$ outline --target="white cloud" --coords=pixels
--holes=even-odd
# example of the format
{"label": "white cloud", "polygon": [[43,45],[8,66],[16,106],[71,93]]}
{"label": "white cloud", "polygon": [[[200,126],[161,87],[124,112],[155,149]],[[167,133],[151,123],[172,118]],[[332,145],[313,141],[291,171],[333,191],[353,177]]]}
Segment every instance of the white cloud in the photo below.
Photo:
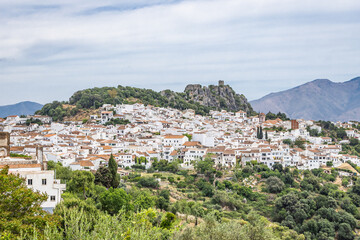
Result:
{"label": "white cloud", "polygon": [[[347,80],[360,74],[358,68],[360,62],[359,57],[360,1],[353,0],[289,1],[272,0],[164,1],[129,0],[125,1],[49,0],[41,5],[32,0],[0,1],[2,27],[0,29],[0,81],[8,94],[0,95],[0,105],[20,101],[23,97],[43,102],[59,99],[66,100],[74,90],[93,86],[114,85],[119,84],[159,89],[168,88],[182,91],[187,83],[214,83],[219,79],[224,79],[232,84],[237,91],[243,93],[251,99],[260,97],[272,91],[282,90],[316,78],[330,78],[337,81]],[[14,97],[11,92],[23,90],[17,88],[20,84],[31,88],[31,92],[24,90],[22,94]]]}

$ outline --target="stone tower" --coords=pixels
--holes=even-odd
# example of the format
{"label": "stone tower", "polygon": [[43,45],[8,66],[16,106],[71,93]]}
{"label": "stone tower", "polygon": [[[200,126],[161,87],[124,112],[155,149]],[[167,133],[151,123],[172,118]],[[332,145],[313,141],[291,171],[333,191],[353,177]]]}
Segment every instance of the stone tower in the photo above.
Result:
{"label": "stone tower", "polygon": [[219,86],[224,86],[224,80],[219,80],[218,83]]}
{"label": "stone tower", "polygon": [[264,113],[260,113],[259,116],[259,122],[261,123],[265,122],[266,118],[266,115]]}

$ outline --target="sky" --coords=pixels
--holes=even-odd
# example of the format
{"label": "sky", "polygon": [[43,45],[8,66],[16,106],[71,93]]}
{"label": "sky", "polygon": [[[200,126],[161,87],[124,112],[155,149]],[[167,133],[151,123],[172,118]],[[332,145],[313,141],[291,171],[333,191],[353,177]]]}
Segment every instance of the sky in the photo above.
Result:
{"label": "sky", "polygon": [[158,91],[166,89],[182,92],[187,84],[217,84],[218,80],[225,80],[236,92],[244,94],[251,101],[270,93],[288,89],[315,79],[324,78],[337,82],[347,81],[360,75],[360,0],[354,0],[182,0],[48,0],[44,1],[26,0],[0,0],[0,106],[29,100],[44,104],[56,100],[67,100],[76,91],[92,87],[115,86],[119,85],[153,89]]}

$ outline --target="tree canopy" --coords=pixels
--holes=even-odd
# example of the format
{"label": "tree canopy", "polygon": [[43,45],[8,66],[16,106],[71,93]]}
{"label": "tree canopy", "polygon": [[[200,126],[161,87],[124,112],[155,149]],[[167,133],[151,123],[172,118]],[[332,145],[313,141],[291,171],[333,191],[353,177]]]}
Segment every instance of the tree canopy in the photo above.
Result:
{"label": "tree canopy", "polygon": [[14,239],[20,236],[26,236],[24,235],[32,236],[35,231],[42,234],[47,224],[56,224],[56,219],[41,209],[41,203],[47,199],[47,195],[35,192],[25,184],[25,179],[19,177],[13,174],[9,174],[8,167],[3,168],[0,172],[0,239]]}

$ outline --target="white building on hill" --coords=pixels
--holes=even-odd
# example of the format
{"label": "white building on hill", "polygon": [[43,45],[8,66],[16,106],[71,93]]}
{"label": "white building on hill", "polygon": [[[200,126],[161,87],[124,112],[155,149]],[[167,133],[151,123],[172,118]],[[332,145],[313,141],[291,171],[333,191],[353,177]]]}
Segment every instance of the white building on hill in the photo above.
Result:
{"label": "white building on hill", "polygon": [[38,191],[42,193],[46,193],[48,195],[48,199],[41,205],[43,209],[47,211],[52,212],[57,204],[61,202],[61,195],[66,188],[66,184],[60,184],[60,180],[54,179],[55,175],[54,171],[24,171],[20,169],[18,170],[12,169],[8,172],[15,174],[19,174],[21,177],[25,178],[25,182],[28,187],[34,189],[32,190]]}

